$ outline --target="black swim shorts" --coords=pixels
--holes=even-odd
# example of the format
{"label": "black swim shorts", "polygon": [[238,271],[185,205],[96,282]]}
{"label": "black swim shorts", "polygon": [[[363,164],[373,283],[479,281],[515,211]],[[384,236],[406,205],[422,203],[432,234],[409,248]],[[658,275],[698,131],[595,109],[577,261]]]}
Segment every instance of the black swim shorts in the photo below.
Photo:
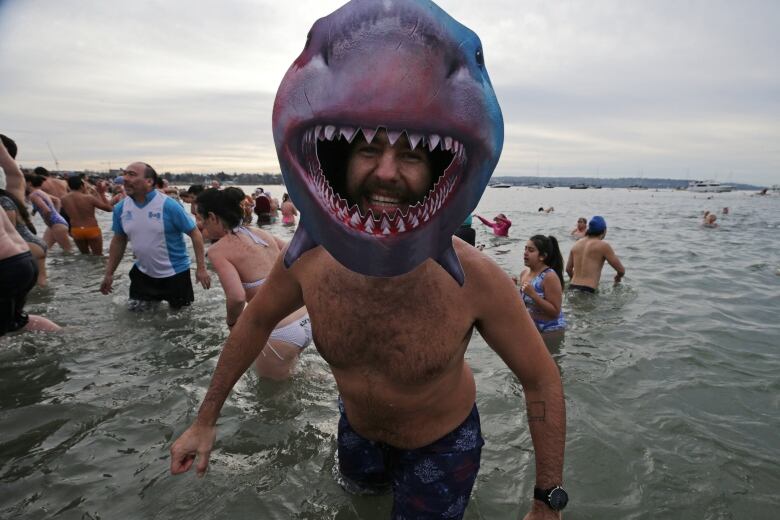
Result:
{"label": "black swim shorts", "polygon": [[29,321],[28,315],[23,310],[28,292],[35,286],[38,275],[38,267],[36,262],[29,251],[4,259],[0,261],[0,335],[22,329]]}
{"label": "black swim shorts", "polygon": [[191,278],[191,274],[189,269],[170,277],[160,278],[154,278],[142,273],[135,264],[129,273],[130,283],[130,299],[142,301],[167,301],[171,307],[176,308],[190,305],[194,300],[194,296]]}
{"label": "black swim shorts", "polygon": [[568,288],[573,290],[577,290],[583,292],[591,294],[595,294],[596,291],[597,290],[588,286],[573,284],[569,284]]}

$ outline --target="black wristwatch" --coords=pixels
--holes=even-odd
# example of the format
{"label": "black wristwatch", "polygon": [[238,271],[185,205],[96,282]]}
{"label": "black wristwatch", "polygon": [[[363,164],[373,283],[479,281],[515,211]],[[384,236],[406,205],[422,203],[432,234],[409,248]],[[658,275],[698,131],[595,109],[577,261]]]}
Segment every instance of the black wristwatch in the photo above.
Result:
{"label": "black wristwatch", "polygon": [[568,495],[564,489],[560,486],[556,486],[548,489],[543,489],[536,487],[534,489],[534,498],[543,502],[554,511],[560,511],[564,509],[568,502]]}

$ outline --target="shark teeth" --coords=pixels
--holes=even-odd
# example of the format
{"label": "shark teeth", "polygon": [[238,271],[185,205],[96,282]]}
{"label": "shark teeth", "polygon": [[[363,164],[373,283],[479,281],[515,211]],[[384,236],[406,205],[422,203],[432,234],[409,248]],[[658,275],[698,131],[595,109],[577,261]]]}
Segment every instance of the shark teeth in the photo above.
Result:
{"label": "shark teeth", "polygon": [[[388,139],[391,145],[395,144],[402,135],[406,134],[411,149],[415,149],[419,146],[423,146],[432,152],[437,148],[457,154],[464,145],[450,136],[441,136],[437,134],[431,134],[427,135],[400,130],[387,130]],[[343,138],[351,144],[361,133],[368,143],[372,142],[380,127],[372,128],[329,125],[316,125],[313,130],[313,138],[319,141],[334,141]]]}
{"label": "shark teeth", "polygon": [[336,141],[344,138],[350,144],[362,134],[364,139],[369,143],[373,141],[379,129],[341,125],[317,125],[304,134],[303,139],[306,163],[312,189],[320,198],[323,206],[338,220],[350,229],[379,238],[395,236],[414,231],[429,222],[445,205],[458,184],[461,172],[467,162],[466,147],[452,136],[441,136],[437,134],[425,134],[404,130],[387,129],[388,139],[392,145],[405,134],[412,149],[422,147],[431,152],[438,149],[452,153],[452,161],[422,200],[404,210],[396,208],[376,214],[371,209],[365,214],[354,204],[350,205],[341,195],[334,191],[320,165],[317,155],[317,141]]}

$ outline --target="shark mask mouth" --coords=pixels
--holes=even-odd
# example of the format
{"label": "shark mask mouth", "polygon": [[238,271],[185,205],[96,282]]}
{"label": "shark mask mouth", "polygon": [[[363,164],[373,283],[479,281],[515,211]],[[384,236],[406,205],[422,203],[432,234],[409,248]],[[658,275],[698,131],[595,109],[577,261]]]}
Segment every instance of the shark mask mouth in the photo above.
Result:
{"label": "shark mask mouth", "polygon": [[[411,233],[425,226],[446,205],[457,190],[467,162],[466,147],[459,141],[449,136],[394,129],[389,125],[370,128],[330,124],[312,126],[303,132],[302,143],[302,155],[308,176],[308,183],[323,208],[338,222],[355,232],[379,238],[397,236]],[[347,192],[346,173],[351,148],[362,140],[371,145],[379,131],[385,129],[390,147],[405,139],[409,150],[423,152],[428,156],[432,180],[428,190],[417,200],[405,200],[405,196],[375,195],[372,201],[373,205],[388,205],[388,210],[361,209],[358,200],[351,200]]]}

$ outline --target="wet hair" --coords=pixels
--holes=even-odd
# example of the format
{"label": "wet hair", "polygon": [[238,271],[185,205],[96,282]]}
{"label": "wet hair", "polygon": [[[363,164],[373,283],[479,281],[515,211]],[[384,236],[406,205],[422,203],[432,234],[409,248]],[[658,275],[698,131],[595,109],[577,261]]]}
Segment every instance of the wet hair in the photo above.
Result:
{"label": "wet hair", "polygon": [[26,226],[33,234],[37,234],[37,231],[33,223],[32,223],[30,215],[24,203],[18,200],[16,196],[9,192],[3,189],[0,189],[0,196],[4,196],[9,198],[16,206],[16,211]]}
{"label": "wet hair", "polygon": [[579,217],[581,218],[578,218],[578,223],[583,223],[587,224],[587,219],[583,217]]}
{"label": "wet hair", "polygon": [[197,196],[196,203],[196,209],[199,215],[204,218],[210,213],[213,213],[222,220],[226,227],[232,229],[240,225],[243,221],[244,214],[241,205],[245,197],[244,193],[241,189],[233,187],[229,187],[223,190],[215,188],[210,188],[205,190]]}
{"label": "wet hair", "polygon": [[38,166],[33,170],[34,174],[40,176],[47,177],[51,174],[50,173],[47,169],[41,166]]}
{"label": "wet hair", "polygon": [[561,282],[561,286],[564,287],[563,268],[563,261],[557,239],[553,236],[535,235],[530,238],[536,248],[543,257],[543,263],[553,269]]}
{"label": "wet hair", "polygon": [[538,212],[540,212],[544,211],[544,208],[543,207],[539,207],[538,210]]}
{"label": "wet hair", "polygon": [[41,175],[33,175],[29,176],[26,176],[26,180],[29,180],[32,186],[36,188],[37,188],[41,187],[44,182],[46,181],[46,177]]}
{"label": "wet hair", "polygon": [[201,184],[192,184],[186,191],[186,192],[196,196],[203,192],[206,188]]}
{"label": "wet hair", "polygon": [[10,138],[3,134],[0,134],[0,139],[11,157],[15,159],[18,152],[18,148],[14,140]]}
{"label": "wet hair", "polygon": [[80,190],[83,185],[83,180],[80,176],[72,175],[67,178],[67,183],[69,188],[74,191]]}

